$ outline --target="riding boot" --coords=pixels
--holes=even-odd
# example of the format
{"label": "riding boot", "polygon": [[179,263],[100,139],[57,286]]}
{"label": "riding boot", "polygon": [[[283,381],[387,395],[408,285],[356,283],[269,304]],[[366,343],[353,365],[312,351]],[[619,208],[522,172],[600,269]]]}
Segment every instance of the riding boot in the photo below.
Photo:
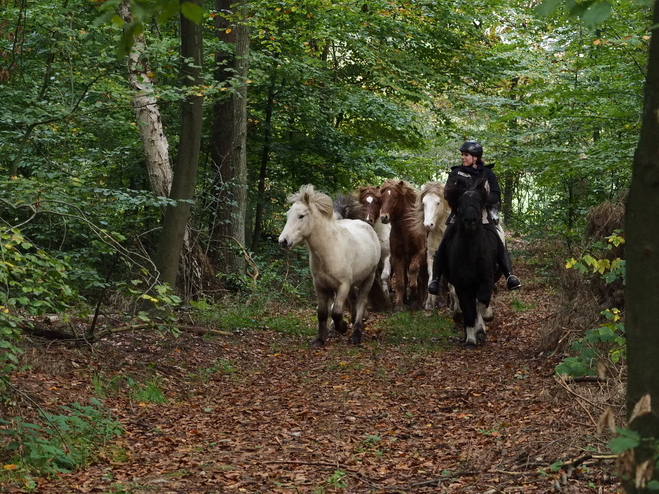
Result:
{"label": "riding boot", "polygon": [[498,262],[502,272],[506,280],[506,285],[508,290],[515,290],[521,288],[521,282],[516,276],[512,274],[512,270],[510,256],[506,247],[498,236],[499,244],[499,249]]}

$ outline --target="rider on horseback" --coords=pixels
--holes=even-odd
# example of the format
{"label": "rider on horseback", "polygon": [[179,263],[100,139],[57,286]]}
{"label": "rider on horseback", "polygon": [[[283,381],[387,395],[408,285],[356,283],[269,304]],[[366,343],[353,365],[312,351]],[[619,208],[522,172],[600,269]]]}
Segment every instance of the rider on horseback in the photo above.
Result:
{"label": "rider on horseback", "polygon": [[[463,143],[459,149],[462,154],[462,165],[452,167],[446,185],[459,183],[464,184],[468,188],[482,178],[489,183],[488,206],[488,215],[487,222],[483,226],[487,229],[493,231],[499,240],[498,263],[505,278],[508,290],[514,290],[521,287],[521,282],[512,272],[510,257],[506,247],[497,233],[497,226],[499,222],[498,209],[501,194],[497,178],[492,169],[494,165],[485,165],[482,159],[483,147],[476,141],[471,140]],[[452,212],[447,221],[447,227],[441,242],[434,255],[433,270],[433,278],[428,287],[428,292],[437,295],[440,290],[439,279],[443,269],[447,240],[455,230],[455,216]]]}

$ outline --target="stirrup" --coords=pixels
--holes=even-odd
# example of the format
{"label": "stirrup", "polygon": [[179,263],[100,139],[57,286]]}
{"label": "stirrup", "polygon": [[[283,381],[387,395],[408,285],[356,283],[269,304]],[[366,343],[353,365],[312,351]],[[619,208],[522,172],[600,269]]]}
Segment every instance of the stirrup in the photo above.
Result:
{"label": "stirrup", "polygon": [[508,291],[509,290],[514,290],[518,289],[522,286],[520,280],[515,276],[511,274],[507,277],[506,282]]}

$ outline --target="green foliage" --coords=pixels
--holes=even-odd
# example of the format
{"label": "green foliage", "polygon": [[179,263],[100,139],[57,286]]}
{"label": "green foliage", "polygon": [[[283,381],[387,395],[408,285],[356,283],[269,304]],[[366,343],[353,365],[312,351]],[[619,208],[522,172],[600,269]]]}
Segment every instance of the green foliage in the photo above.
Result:
{"label": "green foliage", "polygon": [[[637,448],[641,448],[650,453],[654,462],[654,468],[659,464],[659,439],[652,437],[642,437],[637,431],[627,428],[615,428],[619,435],[611,440],[608,445],[613,453],[619,455],[627,451],[632,450]],[[645,487],[647,491],[659,491],[659,481],[655,480],[650,480]]]}
{"label": "green foliage", "polygon": [[630,429],[616,428],[619,436],[612,439],[609,444],[611,451],[615,454],[620,454],[627,450],[640,446],[642,439],[639,433]]}
{"label": "green foliage", "polygon": [[69,278],[70,266],[67,259],[57,259],[46,251],[38,248],[24,237],[19,229],[10,229],[0,232],[0,350],[0,398],[5,388],[5,380],[16,367],[20,350],[17,345],[21,334],[20,327],[24,320],[23,314],[39,315],[48,312],[53,313],[62,312],[79,302],[79,297]]}
{"label": "green foliage", "polygon": [[[610,15],[612,10],[611,5],[607,0],[590,0],[580,1],[570,0],[565,2],[569,15],[573,17],[579,17],[589,29],[594,29],[605,21]],[[546,16],[563,4],[564,0],[545,0],[535,7],[535,12],[541,16]]]}
{"label": "green foliage", "polygon": [[612,283],[619,279],[624,283],[625,280],[626,266],[625,260],[618,258],[611,260],[605,257],[596,255],[597,252],[605,252],[610,251],[624,243],[624,238],[620,236],[619,230],[607,238],[608,243],[597,242],[592,245],[591,249],[591,253],[587,253],[577,260],[573,258],[569,259],[566,264],[566,269],[574,268],[584,275],[591,271],[592,274],[599,273],[606,283]]}
{"label": "green foliage", "polygon": [[116,396],[122,388],[127,388],[130,396],[134,401],[146,403],[165,403],[167,402],[159,376],[153,376],[143,382],[141,382],[128,375],[118,375],[108,380],[103,376],[96,374],[92,376],[92,381],[96,395],[100,398]]}
{"label": "green foliage", "polygon": [[166,403],[167,400],[164,394],[160,380],[156,375],[154,377],[142,384],[139,384],[131,380],[130,380],[131,396],[135,401],[149,403]]}
{"label": "green foliage", "polygon": [[[573,376],[588,375],[597,375],[596,365],[605,355],[612,364],[618,364],[626,358],[626,348],[625,329],[620,309],[612,308],[600,312],[606,320],[600,327],[588,330],[583,337],[576,340],[571,344],[571,350],[578,355],[569,357],[556,367],[556,373]],[[597,252],[607,252],[625,243],[618,230],[607,238],[607,244],[597,242],[591,246],[590,253],[585,254],[578,259],[570,258],[566,264],[566,268],[578,270],[582,275],[599,275],[607,283],[612,283],[618,280],[625,281],[625,261],[619,258],[611,260],[604,255],[598,257]]]}
{"label": "green foliage", "polygon": [[8,420],[0,418],[0,430],[3,447],[2,461],[6,463],[12,462],[24,469],[39,474],[53,474],[72,471],[87,464],[98,449],[102,448],[105,442],[122,433],[120,425],[112,419],[97,400],[92,400],[91,405],[84,406],[77,403],[61,407],[66,414],[54,415],[40,410],[41,424],[25,422],[19,416]]}
{"label": "green foliage", "polygon": [[122,0],[106,0],[101,7],[102,15],[93,22],[97,26],[109,22],[122,28],[123,32],[117,48],[117,58],[123,58],[128,54],[134,43],[134,38],[143,34],[145,30],[145,26],[153,16],[161,25],[179,12],[188,19],[198,24],[202,21],[203,11],[202,7],[191,2],[179,2],[179,0],[131,0],[127,3],[130,9],[133,19],[130,23],[124,23],[123,19],[115,12]]}
{"label": "green foliage", "polygon": [[215,374],[226,375],[234,375],[237,371],[234,363],[227,359],[219,359],[216,363],[209,367],[201,367],[195,372],[191,374],[191,378],[204,382],[209,382]]}
{"label": "green foliage", "polygon": [[606,356],[614,364],[620,363],[626,356],[626,344],[624,324],[620,321],[620,311],[616,309],[607,309],[601,313],[608,320],[599,327],[587,331],[583,338],[579,338],[571,344],[571,351],[576,353],[576,356],[568,357],[560,364],[556,365],[556,373],[560,375],[565,374],[570,376],[597,375],[596,363]]}

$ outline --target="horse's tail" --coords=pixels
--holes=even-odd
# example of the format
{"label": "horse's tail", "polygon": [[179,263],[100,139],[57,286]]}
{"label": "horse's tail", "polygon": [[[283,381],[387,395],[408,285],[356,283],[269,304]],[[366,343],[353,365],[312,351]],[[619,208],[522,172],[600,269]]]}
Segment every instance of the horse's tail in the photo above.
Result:
{"label": "horse's tail", "polygon": [[376,277],[369,292],[369,296],[368,299],[372,310],[378,312],[386,312],[391,310],[391,301],[388,295],[384,291],[382,284],[380,281],[379,277]]}

